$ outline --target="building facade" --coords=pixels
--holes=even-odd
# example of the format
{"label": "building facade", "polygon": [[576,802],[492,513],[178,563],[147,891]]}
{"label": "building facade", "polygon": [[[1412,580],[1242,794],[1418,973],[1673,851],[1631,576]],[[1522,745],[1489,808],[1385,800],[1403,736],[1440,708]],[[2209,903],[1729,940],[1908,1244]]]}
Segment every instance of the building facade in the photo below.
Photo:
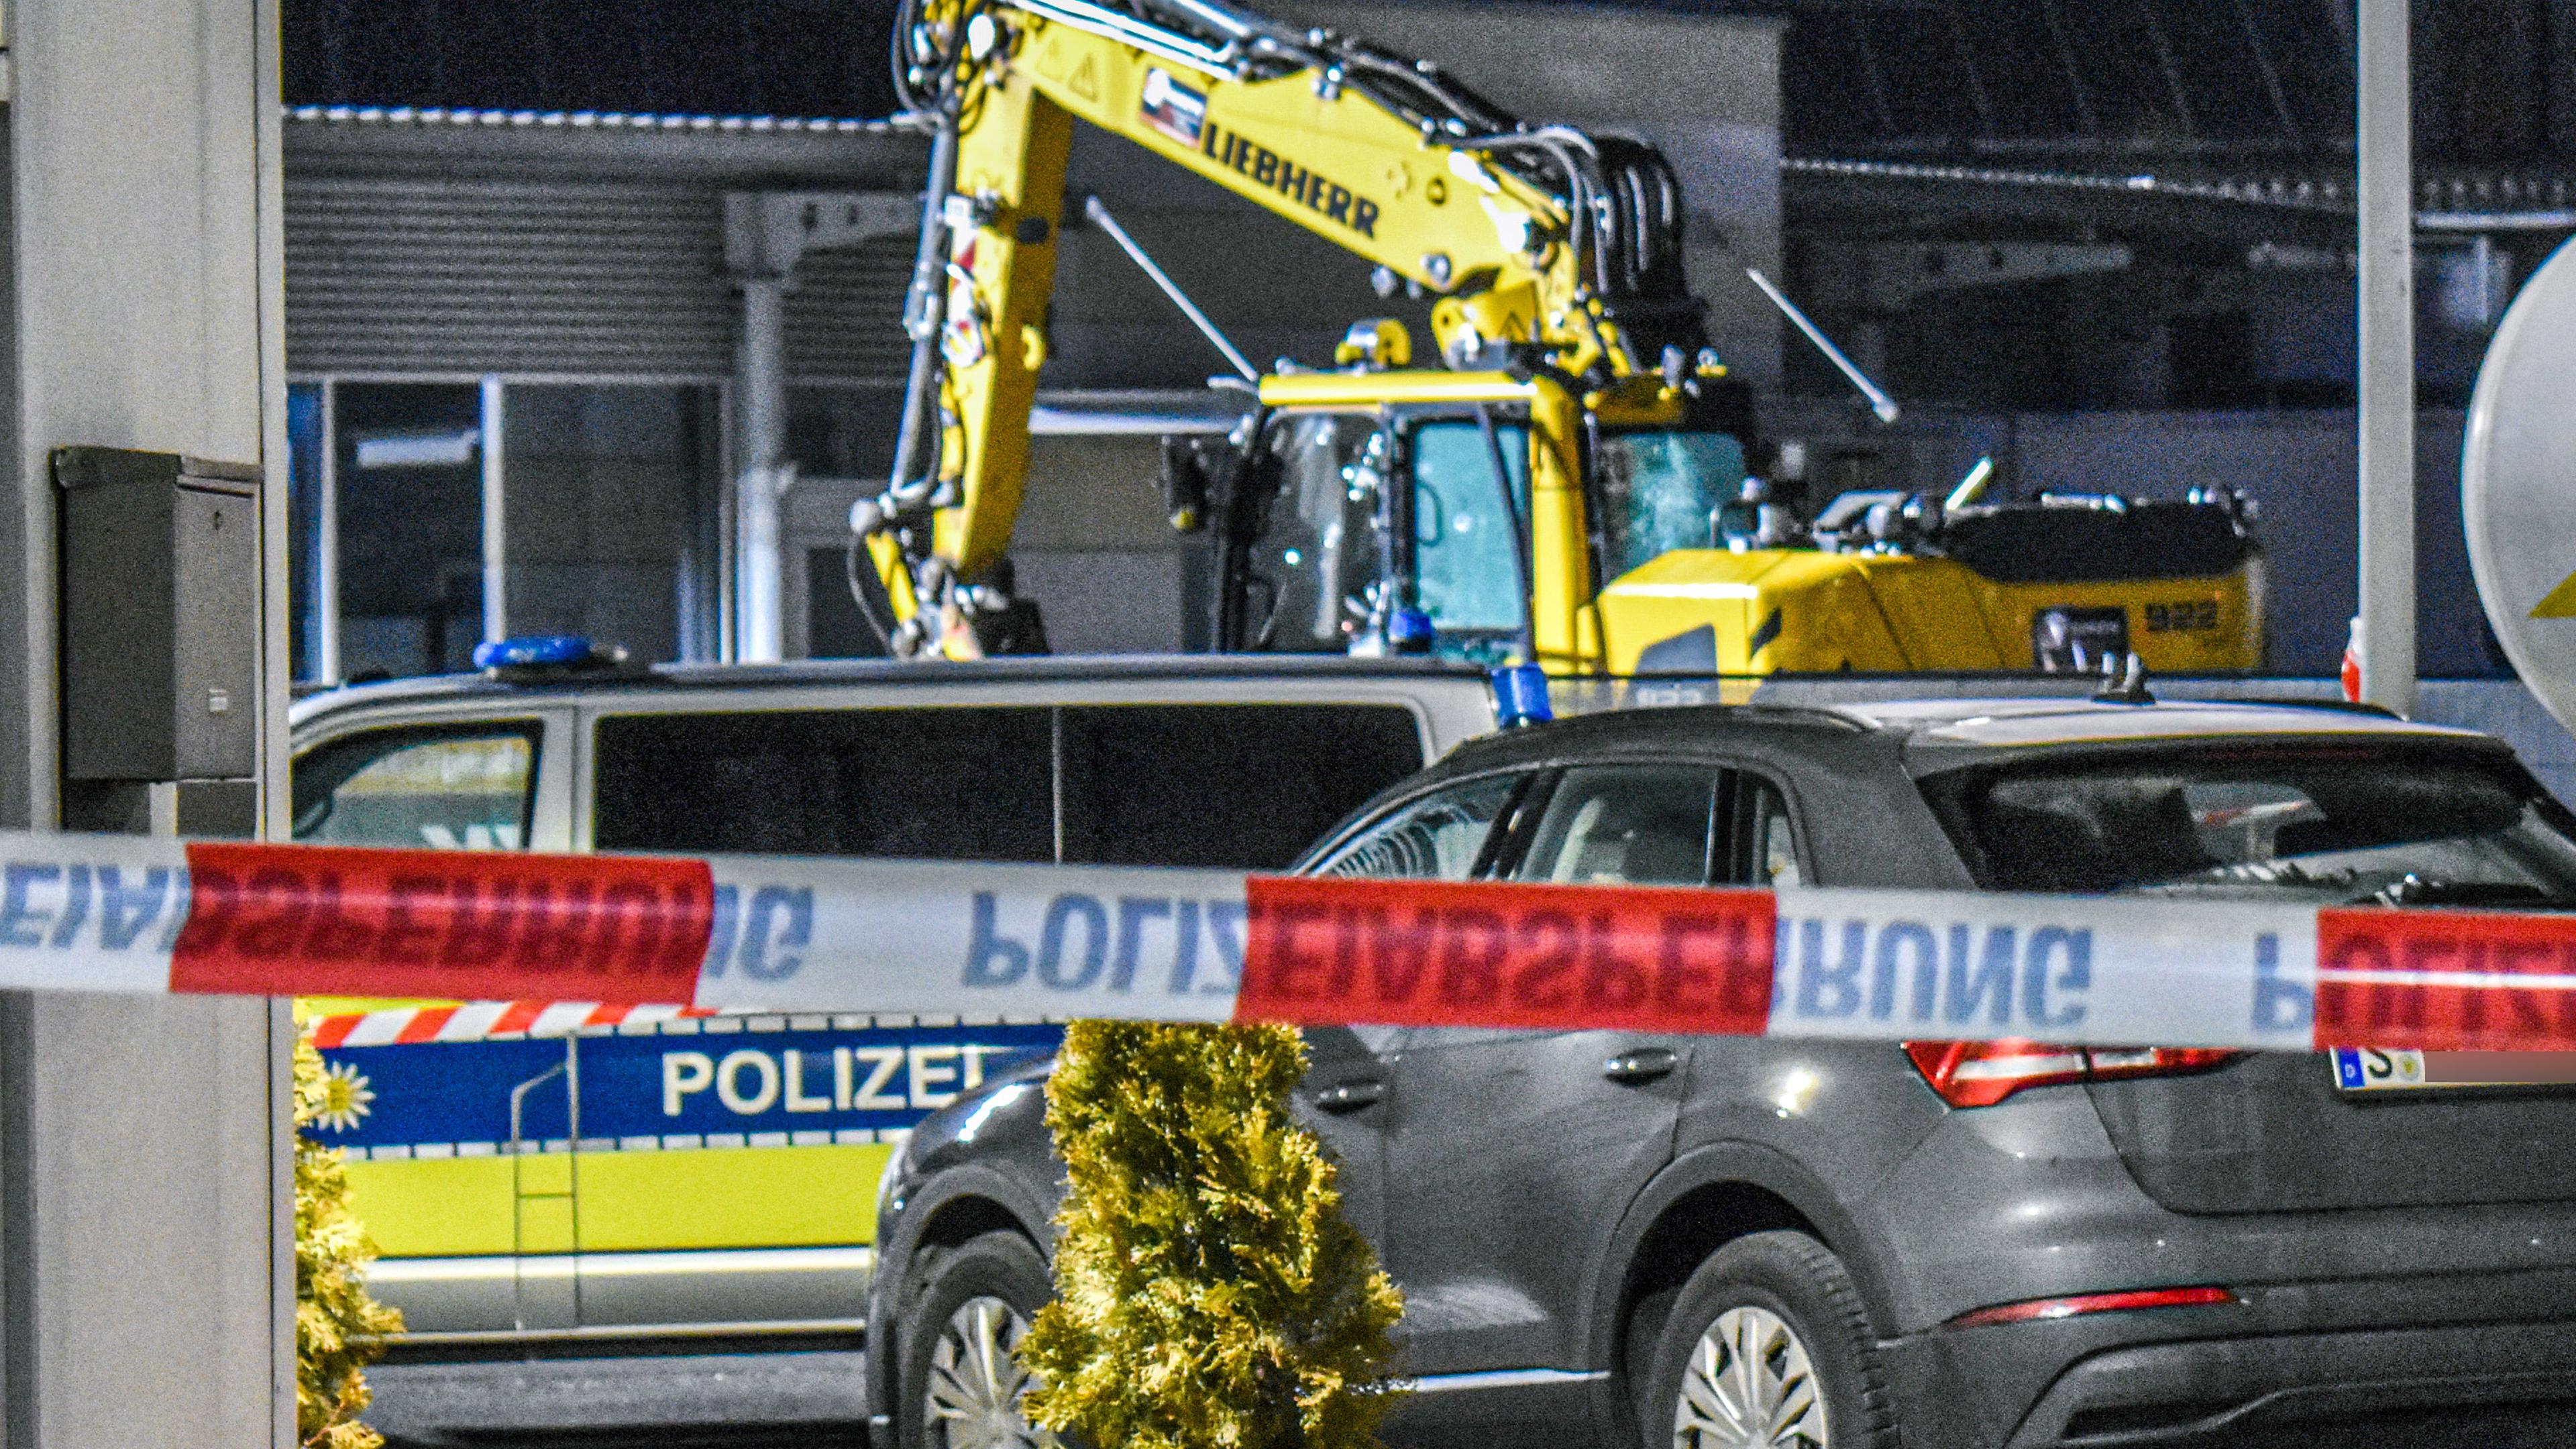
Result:
{"label": "building facade", "polygon": [[[848,123],[730,125],[650,117],[303,107],[288,116],[287,313],[295,487],[297,676],[313,681],[465,668],[474,644],[513,633],[581,633],[622,644],[643,659],[724,658],[733,631],[735,422],[746,270],[726,253],[726,197],[790,192],[876,202],[876,213],[908,213],[919,144],[877,126]],[[788,428],[811,469],[854,474],[868,466],[906,358],[896,316],[913,249],[907,232],[881,229],[799,257],[785,300]]]}

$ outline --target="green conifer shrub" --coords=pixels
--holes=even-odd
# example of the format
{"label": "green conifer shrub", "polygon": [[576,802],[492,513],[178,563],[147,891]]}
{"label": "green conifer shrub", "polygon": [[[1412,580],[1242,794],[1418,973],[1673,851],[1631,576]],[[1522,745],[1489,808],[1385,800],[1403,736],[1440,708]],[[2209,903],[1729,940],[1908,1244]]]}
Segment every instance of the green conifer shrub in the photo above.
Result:
{"label": "green conifer shrub", "polygon": [[1032,1419],[1097,1449],[1368,1449],[1391,1398],[1392,1330],[1403,1304],[1369,1246],[1341,1215],[1334,1164],[1319,1140],[1289,1117],[1290,1094],[1304,1072],[1304,1043],[1293,1029],[1084,1021],[1070,1027],[1047,1091],[1047,1120],[1071,1177],[1055,1264],[1057,1299],[1039,1312],[1018,1354],[1037,1381],[1026,1401]]}
{"label": "green conifer shrub", "polygon": [[373,1300],[362,1278],[376,1251],[351,1209],[342,1152],[319,1145],[307,1131],[319,1117],[348,1111],[349,1083],[326,1073],[320,1053],[300,1039],[295,1046],[293,1083],[297,1376],[297,1434],[306,1449],[379,1449],[383,1438],[356,1418],[372,1400],[362,1370],[382,1354],[382,1335],[402,1329],[400,1313]]}

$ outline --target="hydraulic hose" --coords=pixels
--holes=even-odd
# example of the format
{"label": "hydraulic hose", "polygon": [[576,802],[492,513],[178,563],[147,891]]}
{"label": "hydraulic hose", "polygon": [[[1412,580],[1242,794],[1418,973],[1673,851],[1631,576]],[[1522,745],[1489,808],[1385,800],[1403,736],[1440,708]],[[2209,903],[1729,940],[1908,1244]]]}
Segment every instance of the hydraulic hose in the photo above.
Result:
{"label": "hydraulic hose", "polygon": [[943,102],[931,152],[916,259],[906,301],[905,321],[912,343],[906,391],[890,472],[890,485],[899,488],[922,471],[919,458],[924,440],[938,437],[932,417],[937,405],[941,368],[940,335],[945,319],[947,238],[943,207],[954,186],[959,131],[955,110]]}
{"label": "hydraulic hose", "polygon": [[845,557],[846,581],[856,610],[889,657],[898,657],[897,638],[900,627],[889,610],[879,608],[879,592],[883,586],[875,571],[873,558],[867,547],[867,536],[853,531],[848,542]]}
{"label": "hydraulic hose", "polygon": [[[921,227],[904,316],[912,346],[904,402],[889,474],[889,497],[905,496],[910,480],[937,472],[939,428],[937,417],[944,362],[940,347],[947,291],[946,199],[953,192],[960,125],[960,99],[956,68],[965,42],[963,23],[927,66],[939,82],[935,95],[923,96],[911,83],[921,0],[905,0],[897,19],[890,55],[897,94],[912,112],[937,118],[923,198]],[[892,654],[897,653],[900,624],[891,617],[891,599],[881,610],[866,540],[874,530],[859,528],[855,510],[844,570],[855,608]],[[931,454],[926,467],[921,459],[926,446]],[[876,526],[888,522],[881,510]]]}

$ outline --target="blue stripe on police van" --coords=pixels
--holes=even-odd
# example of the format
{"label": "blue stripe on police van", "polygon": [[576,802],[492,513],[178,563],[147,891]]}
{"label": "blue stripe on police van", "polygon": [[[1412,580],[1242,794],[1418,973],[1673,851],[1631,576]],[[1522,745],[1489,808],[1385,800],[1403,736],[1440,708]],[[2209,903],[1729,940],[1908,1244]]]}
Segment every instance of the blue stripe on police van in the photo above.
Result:
{"label": "blue stripe on police van", "polygon": [[[341,1080],[348,1109],[316,1123],[313,1136],[363,1162],[509,1153],[515,1136],[522,1151],[564,1151],[575,1129],[590,1152],[881,1144],[900,1139],[921,1118],[1005,1072],[1054,1051],[1062,1027],[1025,1021],[962,1021],[955,1016],[784,1013],[659,1021],[638,1032],[603,1023],[572,1035],[323,1047],[326,1069]],[[576,1080],[581,1094],[576,1128],[567,1088]]]}

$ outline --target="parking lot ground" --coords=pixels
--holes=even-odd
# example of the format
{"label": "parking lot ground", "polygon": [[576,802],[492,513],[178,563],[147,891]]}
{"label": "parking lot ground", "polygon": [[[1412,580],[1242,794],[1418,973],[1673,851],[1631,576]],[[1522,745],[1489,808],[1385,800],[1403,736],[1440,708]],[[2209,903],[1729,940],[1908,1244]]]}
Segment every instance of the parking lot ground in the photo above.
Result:
{"label": "parking lot ground", "polygon": [[866,1443],[866,1433],[856,1422],[838,1426],[753,1426],[734,1428],[587,1428],[583,1431],[553,1431],[549,1434],[504,1434],[463,1439],[386,1439],[386,1449],[458,1449],[468,1443],[476,1449],[858,1449]]}
{"label": "parking lot ground", "polygon": [[[2499,1405],[2391,1412],[2361,1423],[2339,1422],[2331,1427],[2294,1423],[2247,1424],[2192,1441],[2216,1449],[2421,1449],[2428,1445],[2478,1445],[2482,1449],[2562,1449],[2576,1442],[2576,1418],[2563,1405]],[[864,1426],[855,1421],[844,1423],[694,1425],[518,1431],[477,1431],[425,1438],[389,1436],[388,1449],[866,1449]],[[1566,1449],[1562,1439],[1495,1425],[1472,1439],[1478,1449]],[[1392,1425],[1385,1439],[1395,1449],[1457,1449],[1458,1439],[1426,1443]]]}
{"label": "parking lot ground", "polygon": [[862,1350],[749,1354],[676,1354],[537,1359],[513,1362],[388,1362],[368,1371],[376,1402],[365,1419],[397,1445],[444,1449],[465,1445],[512,1449],[625,1449],[629,1446],[723,1446],[728,1449],[822,1449],[826,1446],[863,1446]]}

